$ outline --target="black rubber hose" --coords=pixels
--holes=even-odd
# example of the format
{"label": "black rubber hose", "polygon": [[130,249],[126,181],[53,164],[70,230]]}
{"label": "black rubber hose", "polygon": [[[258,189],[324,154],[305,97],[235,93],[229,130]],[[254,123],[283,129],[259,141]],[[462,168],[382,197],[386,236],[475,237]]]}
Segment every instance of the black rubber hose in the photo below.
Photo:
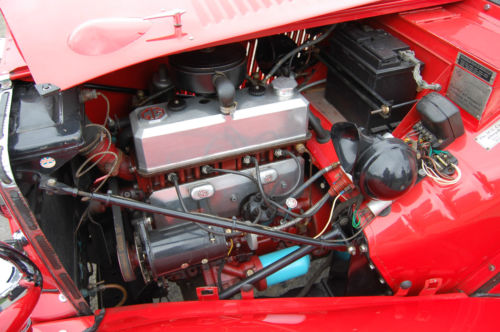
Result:
{"label": "black rubber hose", "polygon": [[306,181],[291,194],[291,197],[296,197],[300,195],[305,189],[313,183],[319,178],[328,172],[338,167],[339,163],[334,163],[322,169],[317,172]]}
{"label": "black rubber hose", "polygon": [[223,74],[215,74],[213,77],[213,82],[219,102],[221,107],[225,108],[229,108],[234,106],[234,102],[236,91],[233,82]]}
{"label": "black rubber hose", "polygon": [[266,76],[263,81],[265,82],[272,77],[277,70],[291,57],[295,56],[296,54],[304,49],[312,46],[322,41],[335,29],[336,25],[332,25],[328,30],[321,35],[321,36],[314,40],[310,40],[301,45],[288,53],[284,56],[274,65],[270,71]]}
{"label": "black rubber hose", "polygon": [[[220,299],[226,299],[230,298],[239,292],[244,287],[247,285],[252,285],[256,283],[307,255],[316,249],[316,247],[311,245],[305,245],[296,250],[282,258],[256,272],[252,275],[245,279],[229,287],[225,290],[220,293],[219,296]],[[323,237],[325,239],[332,239],[340,235],[339,229],[335,229]]]}
{"label": "black rubber hose", "polygon": [[316,141],[321,144],[324,144],[330,141],[330,131],[322,127],[320,119],[309,110],[308,109],[308,114],[309,124],[316,134]]}
{"label": "black rubber hose", "polygon": [[86,83],[82,85],[86,88],[99,90],[106,91],[122,93],[136,95],[139,90],[134,88],[130,88],[124,87],[105,85],[101,84],[90,83]]}

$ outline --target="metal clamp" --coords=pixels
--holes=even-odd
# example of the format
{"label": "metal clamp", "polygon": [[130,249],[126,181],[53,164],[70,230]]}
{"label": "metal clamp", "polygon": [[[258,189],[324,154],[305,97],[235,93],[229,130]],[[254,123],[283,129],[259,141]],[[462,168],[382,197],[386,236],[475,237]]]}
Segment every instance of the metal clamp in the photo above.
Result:
{"label": "metal clamp", "polygon": [[[174,23],[173,25],[175,30],[174,35],[176,37],[180,37],[186,34],[182,32],[182,26],[181,17],[185,12],[186,14],[186,10],[182,9],[171,9],[173,10],[163,12],[142,18],[145,20],[152,20],[170,17],[173,17]],[[167,36],[163,37],[157,38],[151,40],[160,40],[169,38],[172,36]]]}

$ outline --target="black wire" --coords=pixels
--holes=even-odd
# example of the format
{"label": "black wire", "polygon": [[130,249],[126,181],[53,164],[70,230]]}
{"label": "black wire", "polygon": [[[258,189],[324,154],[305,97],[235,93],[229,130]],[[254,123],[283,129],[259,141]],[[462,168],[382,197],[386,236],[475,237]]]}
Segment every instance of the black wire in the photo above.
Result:
{"label": "black wire", "polygon": [[303,172],[302,165],[300,161],[297,156],[294,155],[294,154],[287,150],[282,150],[284,154],[285,154],[291,157],[296,162],[297,166],[297,172],[298,174],[296,182],[288,191],[282,194],[274,196],[273,199],[286,198],[290,197],[290,196],[297,188],[300,184],[301,181],[303,177]]}
{"label": "black wire", "polygon": [[224,267],[225,263],[225,258],[222,258],[220,263],[219,263],[217,275],[217,281],[218,285],[217,285],[220,292],[224,291],[223,290],[222,277],[222,271]]}
{"label": "black wire", "polygon": [[319,37],[315,40],[312,39],[304,43],[288,53],[284,56],[274,65],[270,71],[265,77],[263,81],[265,82],[272,77],[279,68],[291,57],[292,57],[304,49],[312,46],[324,40],[334,29],[336,25],[333,25]]}
{"label": "black wire", "polygon": [[214,168],[210,166],[207,168],[208,173],[212,173],[214,172],[230,174],[242,176],[247,178],[253,182],[257,185],[257,181],[255,178],[248,174],[238,171],[222,169]]}
{"label": "black wire", "polygon": [[159,97],[168,92],[174,88],[174,86],[170,86],[153,94],[141,101],[137,104],[138,108],[140,106],[142,106],[155,99]]}
{"label": "black wire", "polygon": [[[319,207],[317,210],[308,212],[309,213],[299,214],[294,212],[282,206],[278,203],[272,200],[265,192],[263,188],[262,182],[260,178],[260,169],[257,158],[251,157],[255,165],[256,174],[256,178],[258,186],[259,192],[261,193],[262,197],[267,204],[271,205],[284,212],[287,213],[295,218],[308,218],[313,216],[319,211]],[[326,203],[326,199],[322,204]]]}
{"label": "black wire", "polygon": [[319,178],[333,168],[330,165],[318,171],[293,192],[291,193],[291,197],[296,197],[309,186],[313,183]]}
{"label": "black wire", "polygon": [[[169,180],[174,183],[175,190],[183,212],[189,213],[189,210],[188,210],[181,193],[177,177],[175,174]],[[220,235],[226,237],[231,237],[240,236],[241,234],[240,232],[236,232],[228,233],[222,232],[212,229],[207,226],[194,222],[195,225],[207,232],[216,235]]]}

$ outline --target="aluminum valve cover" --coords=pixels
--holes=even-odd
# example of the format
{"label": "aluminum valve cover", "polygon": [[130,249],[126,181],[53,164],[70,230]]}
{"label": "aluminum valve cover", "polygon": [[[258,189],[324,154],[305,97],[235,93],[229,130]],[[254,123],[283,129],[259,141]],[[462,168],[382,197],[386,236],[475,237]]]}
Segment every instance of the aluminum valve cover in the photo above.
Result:
{"label": "aluminum valve cover", "polygon": [[130,114],[131,125],[133,132],[138,169],[140,173],[148,175],[197,164],[205,163],[214,160],[305,140],[308,134],[308,101],[299,94],[287,97],[276,96],[269,88],[263,96],[251,96],[247,89],[236,92],[237,109],[230,115],[223,115],[219,110],[218,100],[199,97],[185,98],[186,106],[182,111],[173,111],[164,103],[138,108]]}

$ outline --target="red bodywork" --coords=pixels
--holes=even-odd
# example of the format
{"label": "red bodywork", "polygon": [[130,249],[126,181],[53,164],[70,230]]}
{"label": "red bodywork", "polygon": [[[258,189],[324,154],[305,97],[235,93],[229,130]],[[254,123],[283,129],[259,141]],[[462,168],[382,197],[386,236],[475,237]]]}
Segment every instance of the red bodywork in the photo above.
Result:
{"label": "red bodywork", "polygon": [[[498,326],[494,315],[500,308],[498,299],[468,297],[498,275],[500,264],[500,227],[496,224],[500,218],[500,170],[497,150],[487,151],[475,142],[475,136],[500,118],[499,77],[492,83],[492,93],[482,119],[478,120],[462,110],[466,133],[447,148],[458,160],[463,175],[460,186],[443,188],[426,179],[418,183],[412,190],[392,204],[391,213],[385,217],[377,217],[365,231],[370,259],[395,294],[406,294],[400,291],[400,283],[408,280],[413,283],[406,297],[283,299],[148,304],[107,310],[101,326],[101,330],[150,330],[202,328],[206,330],[234,329],[299,330],[389,330],[491,330]],[[399,12],[447,2],[443,1],[398,1],[358,1],[363,7],[344,9],[355,4],[321,5],[317,2],[295,7],[293,12],[276,16],[281,5],[274,8],[270,1],[261,1],[270,10],[259,13],[257,1],[248,1],[256,6],[246,17],[235,11],[233,16],[227,14],[229,1],[220,1],[226,11],[224,15],[193,0],[188,9],[197,13],[198,21],[188,15],[182,16],[184,31],[197,36],[194,40],[165,38],[168,48],[156,41],[142,40],[108,55],[92,57],[76,54],[66,46],[67,33],[88,19],[95,18],[95,5],[102,8],[100,17],[109,17],[115,8],[102,3],[86,3],[86,11],[75,21],[73,4],[63,3],[56,9],[73,13],[64,18],[63,25],[71,28],[57,34],[60,24],[48,24],[40,43],[53,53],[49,45],[52,36],[57,39],[56,54],[50,61],[40,54],[41,44],[22,44],[34,28],[45,25],[57,14],[40,1],[32,7],[15,3],[1,5],[17,40],[20,52],[29,65],[33,78],[40,83],[51,82],[59,87],[66,88],[132,64],[159,56],[209,45],[249,39],[291,30]],[[500,49],[498,44],[500,8],[485,1],[466,1],[460,3],[412,11],[370,19],[370,24],[386,29],[406,42],[426,64],[423,76],[427,81],[441,83],[445,95],[458,52],[462,52],[496,72],[500,71]],[[68,302],[60,302],[59,293],[43,293],[32,317],[35,331],[80,330],[94,324],[93,316],[74,318],[78,311]],[[53,278],[53,264],[37,242],[24,249],[40,268],[44,277],[44,288],[55,290],[62,287]],[[321,145],[310,139],[307,145],[319,167],[325,167],[337,159],[332,144]],[[25,65],[10,40],[9,64],[2,62],[2,68],[10,70],[12,79],[29,75],[28,71],[17,68]],[[136,18],[155,14],[152,3],[147,6],[127,4],[116,15],[126,17],[133,11]],[[122,79],[132,73],[138,82],[144,81],[137,67],[131,67],[96,79],[101,83]],[[403,136],[416,121],[417,113],[414,108],[394,133]],[[40,10],[50,15],[34,15],[33,25],[27,25],[14,16]],[[30,241],[37,235],[10,218],[12,231],[22,228]],[[239,17],[234,31],[226,31],[217,23],[229,20]],[[171,34],[157,29],[149,32],[151,39]],[[325,127],[331,126],[327,119],[313,108]],[[210,19],[202,20],[205,10],[213,10]],[[330,182],[335,181],[336,171],[326,175]],[[499,285],[486,291],[498,294]],[[119,101],[113,104],[117,109],[127,101]],[[324,73],[324,68],[318,68],[317,77]],[[70,70],[77,62],[80,70]],[[438,296],[434,293],[453,293]]]}

